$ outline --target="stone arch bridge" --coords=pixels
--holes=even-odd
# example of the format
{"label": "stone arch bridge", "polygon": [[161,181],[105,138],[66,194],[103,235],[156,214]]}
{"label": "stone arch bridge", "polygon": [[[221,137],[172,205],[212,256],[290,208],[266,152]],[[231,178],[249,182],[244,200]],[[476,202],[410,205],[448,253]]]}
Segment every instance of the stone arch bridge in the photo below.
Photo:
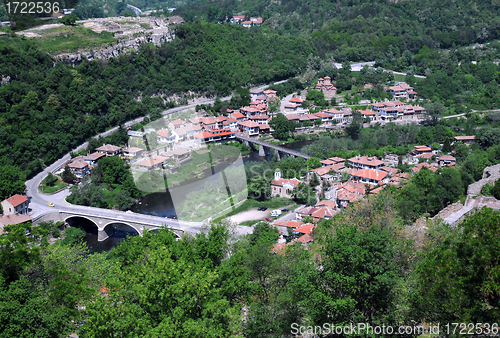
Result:
{"label": "stone arch bridge", "polygon": [[265,156],[265,148],[274,150],[277,155],[279,161],[281,154],[285,154],[296,157],[300,157],[306,160],[312,157],[306,154],[302,153],[276,145],[270,144],[259,140],[255,138],[248,137],[238,134],[234,137],[241,142],[245,142],[248,146],[255,145],[259,146],[259,156]]}
{"label": "stone arch bridge", "polygon": [[[78,218],[82,218],[91,222],[97,229],[98,241],[103,241],[114,234],[114,227],[111,225],[118,224],[125,225],[133,229],[142,237],[144,231],[152,230],[156,230],[166,226],[175,233],[178,238],[187,231],[192,232],[200,229],[197,227],[192,227],[195,223],[190,224],[175,220],[154,216],[123,212],[115,212],[119,215],[110,215],[78,210],[55,210],[52,212],[48,212],[35,217],[31,223],[36,224],[41,222],[54,221],[61,221],[66,222],[71,219]],[[186,227],[191,225],[190,230]]]}

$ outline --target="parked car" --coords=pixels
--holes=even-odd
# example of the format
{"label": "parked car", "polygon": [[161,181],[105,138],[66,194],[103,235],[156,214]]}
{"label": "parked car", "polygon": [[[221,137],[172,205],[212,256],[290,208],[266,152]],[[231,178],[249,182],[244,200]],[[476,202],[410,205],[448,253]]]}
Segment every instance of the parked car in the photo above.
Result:
{"label": "parked car", "polygon": [[258,208],[259,211],[263,211],[267,210],[267,207],[262,206]]}
{"label": "parked car", "polygon": [[280,211],[284,212],[288,212],[290,210],[286,208],[285,208]]}
{"label": "parked car", "polygon": [[273,210],[271,214],[271,216],[276,217],[280,216],[282,212],[281,210]]}
{"label": "parked car", "polygon": [[272,219],[268,217],[267,218],[266,216],[265,221],[271,221]]}

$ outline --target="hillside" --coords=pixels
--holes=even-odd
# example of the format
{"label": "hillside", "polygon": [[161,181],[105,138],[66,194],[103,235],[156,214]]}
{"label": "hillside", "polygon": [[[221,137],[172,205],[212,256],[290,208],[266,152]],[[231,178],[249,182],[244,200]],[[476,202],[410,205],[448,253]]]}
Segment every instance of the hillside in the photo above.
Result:
{"label": "hillside", "polygon": [[300,74],[308,55],[316,53],[314,47],[305,40],[294,37],[283,37],[248,31],[242,27],[195,23],[190,23],[178,27],[175,40],[158,47],[147,43],[140,47],[138,53],[130,53],[107,60],[85,61],[75,67],[59,63],[54,67],[54,60],[38,47],[36,38],[27,39],[14,36],[0,36],[0,72],[5,80],[0,89],[0,179],[4,170],[14,172],[22,172],[29,176],[37,172],[44,166],[52,162],[86,139],[106,129],[137,117],[157,114],[168,106],[173,106],[175,102],[165,102],[161,97],[176,94],[183,95],[189,92],[196,95],[227,95],[239,86],[267,83],[284,79]]}
{"label": "hillside", "polygon": [[107,59],[131,51],[137,51],[140,45],[144,43],[151,43],[157,46],[173,40],[175,24],[184,23],[181,17],[160,18],[146,17],[109,17],[111,18],[91,19],[79,21],[75,26],[69,26],[58,23],[39,26],[22,31],[16,32],[16,34],[31,38],[44,51],[59,59],[68,59],[73,62],[80,61],[82,54],[90,60],[100,58]]}
{"label": "hillside", "polygon": [[216,21],[227,15],[261,16],[264,20],[262,30],[276,32],[283,35],[294,35],[312,39],[321,56],[331,53],[339,61],[349,60],[353,61],[374,59],[402,53],[406,50],[414,54],[424,46],[436,49],[486,42],[499,38],[500,21],[497,17],[500,13],[500,4],[492,0],[477,2],[464,0],[450,1],[432,0],[395,2],[386,0],[377,1],[355,0],[341,0],[334,2],[323,0],[308,2],[296,0],[284,0],[279,2],[267,0],[210,2],[202,0],[179,8],[175,13],[182,16],[188,21],[200,16],[209,21]]}

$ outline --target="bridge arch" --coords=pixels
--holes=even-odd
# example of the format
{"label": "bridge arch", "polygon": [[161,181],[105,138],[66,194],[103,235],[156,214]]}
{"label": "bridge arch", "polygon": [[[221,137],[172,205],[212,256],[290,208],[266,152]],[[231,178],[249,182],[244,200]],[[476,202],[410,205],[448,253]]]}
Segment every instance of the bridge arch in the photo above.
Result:
{"label": "bridge arch", "polygon": [[142,236],[142,229],[139,229],[135,226],[127,222],[123,221],[114,220],[105,224],[102,228],[102,230],[106,231],[108,233],[112,230],[109,228],[113,228],[113,232],[116,228],[112,225],[121,225],[127,227],[124,229],[121,227],[117,228],[123,230],[133,229],[131,230],[135,231],[136,235]]}
{"label": "bridge arch", "polygon": [[83,215],[79,215],[75,214],[76,215],[70,215],[64,218],[64,222],[65,222],[73,226],[70,221],[72,219],[79,219],[77,218],[83,219],[87,221],[82,227],[86,232],[90,233],[97,234],[99,230],[99,226],[97,225],[95,221],[90,218]]}

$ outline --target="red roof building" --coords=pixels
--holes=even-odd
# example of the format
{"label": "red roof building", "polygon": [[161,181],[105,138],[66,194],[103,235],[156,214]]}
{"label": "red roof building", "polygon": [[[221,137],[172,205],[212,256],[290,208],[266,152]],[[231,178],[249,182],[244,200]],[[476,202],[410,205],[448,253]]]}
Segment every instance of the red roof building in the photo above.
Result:
{"label": "red roof building", "polygon": [[362,183],[374,184],[378,184],[382,182],[388,175],[388,173],[383,171],[374,170],[368,169],[364,169],[354,172],[352,175],[353,180],[355,180]]}
{"label": "red roof building", "polygon": [[27,196],[17,194],[10,197],[1,202],[2,207],[4,215],[10,215],[21,214],[25,215],[28,214],[28,209],[29,201]]}

